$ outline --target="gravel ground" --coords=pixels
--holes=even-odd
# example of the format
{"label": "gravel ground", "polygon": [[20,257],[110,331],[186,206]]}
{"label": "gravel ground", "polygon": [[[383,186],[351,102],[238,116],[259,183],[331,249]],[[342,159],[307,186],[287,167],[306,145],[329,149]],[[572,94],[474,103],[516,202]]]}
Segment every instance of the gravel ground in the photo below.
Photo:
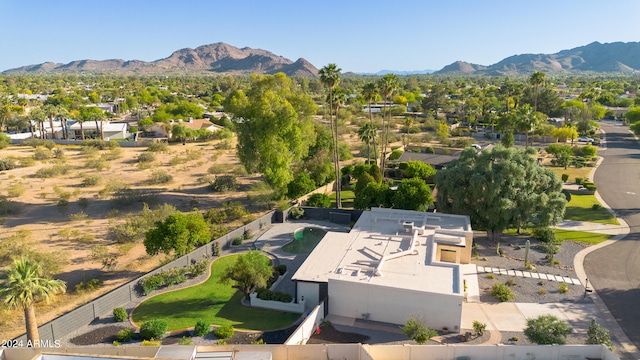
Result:
{"label": "gravel ground", "polygon": [[[570,241],[566,241],[561,244],[559,253],[555,255],[555,260],[560,263],[553,265],[545,258],[545,252],[538,248],[539,241],[525,236],[504,236],[500,245],[503,255],[499,256],[496,250],[496,243],[488,240],[484,234],[478,233],[474,238],[477,248],[478,257],[471,262],[479,265],[497,268],[521,270],[526,271],[524,264],[525,242],[530,239],[529,261],[536,267],[531,272],[577,278],[573,265],[574,256],[585,247],[583,244]],[[478,279],[480,290],[480,301],[485,302],[496,302],[497,300],[490,295],[491,286],[498,282],[506,283],[511,280],[514,284],[510,287],[516,296],[511,302],[529,303],[570,302],[582,303],[591,301],[590,297],[584,298],[584,286],[568,284],[568,292],[564,293],[559,291],[560,282],[495,274],[479,274]]]}

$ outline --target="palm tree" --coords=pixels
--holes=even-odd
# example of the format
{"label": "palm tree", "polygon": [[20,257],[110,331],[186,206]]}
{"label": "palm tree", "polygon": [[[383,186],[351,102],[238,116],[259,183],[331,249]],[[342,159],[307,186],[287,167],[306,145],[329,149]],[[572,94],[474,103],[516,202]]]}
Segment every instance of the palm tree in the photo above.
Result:
{"label": "palm tree", "polygon": [[341,189],[340,178],[339,160],[338,155],[338,135],[337,122],[334,124],[332,112],[333,110],[333,102],[334,98],[333,93],[334,88],[340,83],[340,70],[335,63],[330,63],[318,71],[320,82],[328,88],[329,92],[328,101],[329,99],[329,113],[332,135],[333,140],[334,160],[334,168],[336,176],[336,207],[341,209],[341,197],[340,193]]}
{"label": "palm tree", "polygon": [[379,93],[378,88],[376,84],[371,82],[364,85],[362,91],[362,95],[364,99],[368,102],[369,106],[369,111],[370,125],[374,132],[373,141],[373,148],[374,160],[376,164],[378,164],[377,155],[377,146],[376,142],[377,134],[377,130],[374,124],[373,119],[372,106],[373,102],[377,100]]}
{"label": "palm tree", "polygon": [[38,128],[40,132],[40,136],[42,139],[46,139],[46,132],[44,128],[44,123],[47,118],[47,114],[44,110],[43,108],[37,108],[30,112],[30,117],[38,124]]}
{"label": "palm tree", "polygon": [[[367,144],[368,148],[368,164],[372,163],[371,162],[371,143],[374,142],[377,135],[377,129],[370,123],[365,123],[358,131],[358,135],[361,141]],[[374,149],[374,156],[375,154],[375,147]]]}
{"label": "palm tree", "polygon": [[391,99],[394,93],[399,87],[399,81],[397,75],[393,74],[388,74],[383,76],[380,80],[379,88],[384,101],[385,116],[383,116],[382,144],[381,171],[384,173],[386,159],[386,155],[388,142],[388,138],[389,126],[391,114],[391,109],[387,107],[389,99]]}
{"label": "palm tree", "polygon": [[530,76],[529,81],[529,82],[533,87],[534,85],[534,106],[533,111],[536,112],[537,110],[537,99],[539,91],[539,87],[544,84],[545,80],[545,74],[541,72],[535,72]]}
{"label": "palm tree", "polygon": [[525,105],[517,109],[515,113],[515,119],[516,123],[515,126],[516,130],[525,132],[525,146],[528,147],[529,143],[529,132],[533,130],[537,123],[537,117],[535,113],[531,107],[527,103]]}
{"label": "palm tree", "polygon": [[11,307],[18,308],[23,308],[24,312],[27,338],[34,347],[38,347],[39,341],[39,337],[35,312],[34,305],[37,301],[42,300],[49,302],[55,294],[66,292],[66,285],[63,281],[43,278],[41,265],[26,258],[14,259],[13,266],[5,270],[8,278],[0,292],[5,298],[4,303]]}

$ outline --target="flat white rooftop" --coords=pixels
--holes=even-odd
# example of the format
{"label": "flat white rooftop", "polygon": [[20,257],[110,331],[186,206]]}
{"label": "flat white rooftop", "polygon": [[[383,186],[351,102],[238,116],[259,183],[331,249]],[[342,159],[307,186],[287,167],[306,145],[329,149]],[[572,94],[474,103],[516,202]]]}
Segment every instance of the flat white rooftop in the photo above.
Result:
{"label": "flat white rooftop", "polygon": [[[454,234],[471,232],[470,220],[467,216],[389,209],[374,208],[370,211],[364,211],[349,233],[328,232],[293,276],[293,280],[316,282],[328,282],[329,278],[377,285],[446,294],[462,294],[460,287],[460,279],[459,264],[436,262],[434,254],[436,241],[452,246],[465,246],[465,237]],[[448,231],[453,234],[436,234],[436,230],[441,231]]]}

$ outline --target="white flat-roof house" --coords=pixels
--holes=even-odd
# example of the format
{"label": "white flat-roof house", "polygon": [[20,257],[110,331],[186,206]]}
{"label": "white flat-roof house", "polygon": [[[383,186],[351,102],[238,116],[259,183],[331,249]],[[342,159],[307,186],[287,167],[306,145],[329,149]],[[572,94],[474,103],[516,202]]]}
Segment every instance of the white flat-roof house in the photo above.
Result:
{"label": "white flat-roof house", "polygon": [[401,324],[412,317],[424,320],[429,327],[458,330],[461,324],[464,287],[460,265],[470,263],[473,237],[469,216],[390,209],[374,208],[363,212],[349,233],[328,232],[292,277],[296,284],[296,295],[298,302],[304,299],[306,307],[312,308],[327,298],[329,315]]}
{"label": "white flat-roof house", "polygon": [[[107,121],[99,121],[98,124],[101,128],[101,130],[104,134],[104,140],[115,139],[124,139],[129,136],[127,123],[114,123]],[[82,138],[82,132],[83,130],[85,138],[98,138],[98,133],[95,121],[87,121],[82,124],[82,130],[79,121],[70,126],[73,136],[78,140]]]}

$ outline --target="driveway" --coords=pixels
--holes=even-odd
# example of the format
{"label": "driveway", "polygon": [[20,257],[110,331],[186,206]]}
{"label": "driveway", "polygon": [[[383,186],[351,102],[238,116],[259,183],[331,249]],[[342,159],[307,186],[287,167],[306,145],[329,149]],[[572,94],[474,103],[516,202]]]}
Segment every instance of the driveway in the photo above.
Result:
{"label": "driveway", "polygon": [[595,182],[598,186],[598,192],[607,204],[616,212],[617,216],[623,218],[630,227],[630,233],[621,240],[590,253],[585,257],[584,266],[589,280],[609,309],[630,340],[640,349],[640,231],[640,181],[640,146],[628,129],[628,127],[616,126],[611,123],[601,123],[603,129],[606,133],[606,150],[600,149],[599,155],[603,157],[603,161],[595,172]]}

